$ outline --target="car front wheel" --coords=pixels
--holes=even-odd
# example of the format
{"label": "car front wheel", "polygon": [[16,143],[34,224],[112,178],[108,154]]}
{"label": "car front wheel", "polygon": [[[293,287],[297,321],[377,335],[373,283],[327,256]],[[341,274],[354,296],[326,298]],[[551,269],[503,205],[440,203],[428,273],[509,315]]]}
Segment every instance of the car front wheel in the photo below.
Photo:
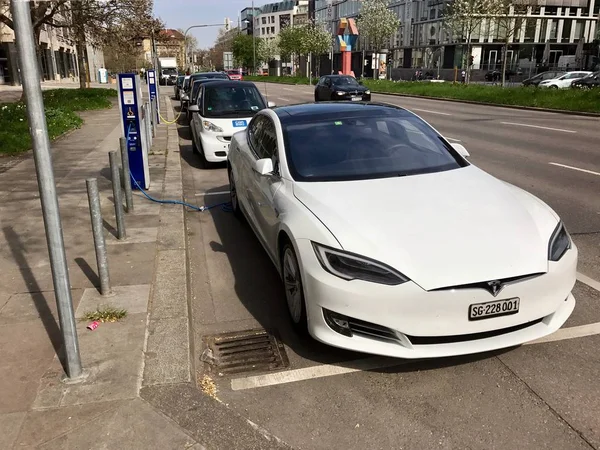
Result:
{"label": "car front wheel", "polygon": [[289,315],[295,329],[299,334],[304,335],[308,334],[306,308],[301,273],[296,254],[292,245],[290,242],[286,242],[282,250],[281,269]]}
{"label": "car front wheel", "polygon": [[229,177],[230,191],[230,198],[232,211],[237,218],[242,219],[243,215],[240,208],[238,195],[237,192],[237,188],[233,174],[231,168],[228,172]]}

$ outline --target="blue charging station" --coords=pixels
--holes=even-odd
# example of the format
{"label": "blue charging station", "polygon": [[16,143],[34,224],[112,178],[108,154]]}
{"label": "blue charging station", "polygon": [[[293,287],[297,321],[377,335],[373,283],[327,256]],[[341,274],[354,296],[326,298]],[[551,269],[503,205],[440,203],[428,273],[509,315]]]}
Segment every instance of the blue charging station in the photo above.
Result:
{"label": "blue charging station", "polygon": [[[148,93],[151,101],[158,99],[158,84],[156,78],[156,69],[148,69],[147,74]],[[156,101],[157,116],[155,119],[155,123],[160,123],[160,102]]]}
{"label": "blue charging station", "polygon": [[124,135],[127,141],[127,147],[129,158],[129,162],[132,179],[132,187],[137,189],[136,182],[144,189],[150,188],[150,181],[148,161],[148,150],[145,133],[142,127],[141,106],[142,102],[141,83],[138,75],[126,73],[122,74],[118,74],[118,80],[119,102]]}

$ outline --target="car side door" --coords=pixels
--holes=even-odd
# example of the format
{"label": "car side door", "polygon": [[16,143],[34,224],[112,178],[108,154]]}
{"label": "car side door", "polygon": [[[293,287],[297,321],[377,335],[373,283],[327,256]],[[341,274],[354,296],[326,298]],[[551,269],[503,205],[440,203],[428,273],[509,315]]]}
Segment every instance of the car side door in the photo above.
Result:
{"label": "car side door", "polygon": [[260,141],[258,141],[257,150],[255,155],[256,159],[264,159],[268,158],[272,160],[274,169],[271,174],[261,175],[253,169],[250,173],[251,193],[253,200],[258,228],[266,248],[270,252],[272,257],[276,259],[276,246],[279,218],[279,212],[275,205],[274,198],[282,183],[279,170],[279,163],[276,128],[270,117],[263,116],[265,120]]}
{"label": "car side door", "polygon": [[316,98],[317,100],[321,100],[322,96],[322,92],[325,78],[324,76],[320,78],[316,86]]}
{"label": "car side door", "polygon": [[200,143],[200,134],[202,130],[202,108],[203,94],[202,96],[203,87],[200,87],[200,92],[199,92],[197,100],[195,104],[199,107],[199,111],[196,113],[192,113],[191,117],[190,126],[190,130],[192,134],[192,138],[196,138],[196,143],[199,147]]}
{"label": "car side door", "polygon": [[330,100],[331,99],[332,91],[332,81],[330,77],[325,77],[322,96],[322,99],[326,100]]}

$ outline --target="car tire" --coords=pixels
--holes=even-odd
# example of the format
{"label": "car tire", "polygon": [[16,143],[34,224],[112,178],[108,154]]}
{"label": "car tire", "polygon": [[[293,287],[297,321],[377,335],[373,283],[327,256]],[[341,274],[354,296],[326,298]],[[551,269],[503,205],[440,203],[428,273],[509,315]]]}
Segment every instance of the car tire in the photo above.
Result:
{"label": "car tire", "polygon": [[192,132],[192,150],[194,154],[198,154],[200,153],[197,145],[196,144],[195,138]]}
{"label": "car tire", "polygon": [[237,188],[231,168],[228,168],[228,175],[230,187],[230,199],[232,211],[235,217],[241,220],[243,219],[243,214],[240,207],[239,202],[239,198],[237,195]]}
{"label": "car tire", "polygon": [[319,102],[319,98],[316,92],[315,91],[314,98],[314,102],[316,102],[314,103]]}
{"label": "car tire", "polygon": [[558,86],[554,85],[549,86],[550,89],[558,89]]}
{"label": "car tire", "polygon": [[213,163],[209,162],[206,158],[203,147],[201,145],[199,149],[199,154],[201,161],[201,167],[206,170],[211,169],[212,169],[213,165]]}
{"label": "car tire", "polygon": [[284,245],[281,251],[281,271],[288,313],[294,329],[300,336],[308,336],[308,326],[306,309],[301,272],[294,248],[291,242],[287,241]]}

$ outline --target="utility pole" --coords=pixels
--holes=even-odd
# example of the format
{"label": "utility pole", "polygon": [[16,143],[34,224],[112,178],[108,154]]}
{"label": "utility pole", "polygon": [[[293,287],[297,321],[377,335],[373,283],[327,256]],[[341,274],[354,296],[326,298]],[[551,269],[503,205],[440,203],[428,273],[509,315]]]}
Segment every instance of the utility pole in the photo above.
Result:
{"label": "utility pole", "polygon": [[79,350],[79,346],[73,307],[68,269],[65,251],[60,214],[53,170],[49,139],[45,115],[31,19],[29,1],[16,0],[11,2],[15,36],[20,64],[22,81],[26,102],[26,107],[31,137],[45,229],[60,326],[65,352],[67,377],[73,381],[81,378],[83,374]]}
{"label": "utility pole", "polygon": [[[252,34],[253,50],[253,71],[256,76],[256,55],[255,34],[255,27],[256,23],[254,21],[252,29],[253,36]],[[252,14],[252,20],[255,21],[255,16],[254,1],[252,1],[252,6],[251,4],[253,16]]]}

